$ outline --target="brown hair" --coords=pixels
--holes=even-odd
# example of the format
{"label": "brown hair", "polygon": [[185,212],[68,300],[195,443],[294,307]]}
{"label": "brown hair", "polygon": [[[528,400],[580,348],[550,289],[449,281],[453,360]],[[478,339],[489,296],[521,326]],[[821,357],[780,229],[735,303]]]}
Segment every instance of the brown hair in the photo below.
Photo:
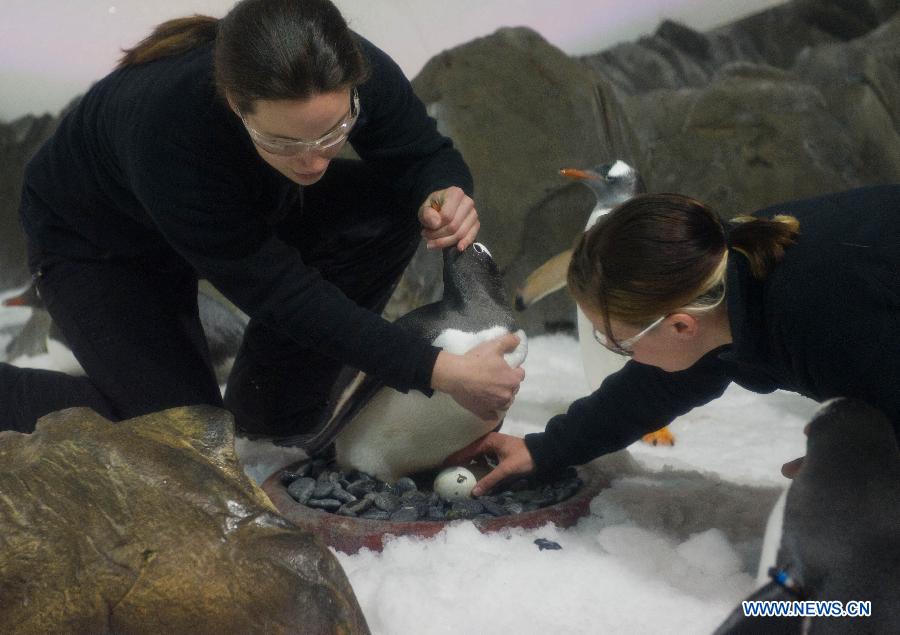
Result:
{"label": "brown hair", "polygon": [[253,113],[256,100],[302,99],[362,83],[368,77],[368,66],[357,39],[336,7],[328,0],[240,0],[222,20],[199,15],[167,21],[157,26],[151,34],[134,47],[125,51],[118,67],[139,64],[182,53],[210,42],[215,42],[215,78],[218,90],[232,100],[242,112]]}
{"label": "brown hair", "polygon": [[578,303],[603,316],[608,334],[610,317],[637,326],[645,326],[657,318],[679,309],[707,309],[718,305],[724,297],[725,266],[730,245],[748,258],[753,276],[762,279],[783,256],[785,247],[794,242],[800,223],[791,216],[776,216],[773,220],[739,216],[739,223],[727,238],[723,223],[713,211],[698,201],[678,194],[647,194],[637,196],[615,208],[578,239],[568,273],[568,287]]}

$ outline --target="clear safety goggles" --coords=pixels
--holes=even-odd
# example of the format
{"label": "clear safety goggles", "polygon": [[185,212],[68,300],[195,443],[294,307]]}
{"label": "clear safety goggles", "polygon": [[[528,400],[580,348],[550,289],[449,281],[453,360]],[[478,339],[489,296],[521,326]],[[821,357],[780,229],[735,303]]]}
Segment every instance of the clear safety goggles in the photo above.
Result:
{"label": "clear safety goggles", "polygon": [[614,342],[598,329],[594,328],[593,333],[594,339],[600,344],[609,350],[622,356],[631,357],[634,355],[633,348],[636,343],[665,320],[667,314],[658,318],[642,331],[631,337],[618,342]]}
{"label": "clear safety goggles", "polygon": [[309,152],[321,154],[337,153],[346,141],[359,116],[360,108],[358,93],[355,87],[352,91],[350,109],[341,122],[321,137],[313,141],[268,136],[256,130],[249,125],[243,114],[239,113],[242,121],[252,140],[256,146],[269,153],[281,156],[294,156]]}

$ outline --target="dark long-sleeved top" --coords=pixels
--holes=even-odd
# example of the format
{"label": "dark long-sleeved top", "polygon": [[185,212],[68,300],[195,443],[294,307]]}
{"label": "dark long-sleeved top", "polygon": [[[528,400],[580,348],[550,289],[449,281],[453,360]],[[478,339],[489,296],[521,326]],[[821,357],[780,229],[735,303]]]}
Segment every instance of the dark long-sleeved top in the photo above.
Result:
{"label": "dark long-sleeved top", "polygon": [[[143,258],[165,262],[177,257],[188,263],[250,316],[291,337],[300,344],[379,377],[396,389],[430,391],[431,372],[439,350],[357,305],[302,261],[300,253],[274,236],[271,224],[300,203],[302,189],[261,160],[241,122],[214,87],[211,43],[182,54],[114,71],[90,89],[28,166],[23,191],[22,222],[34,252],[76,259]],[[440,134],[398,67],[387,55],[361,37],[359,41],[371,67],[370,78],[357,88],[362,111],[349,139],[356,153],[388,179],[404,204],[399,213],[413,214],[429,193],[455,184],[471,195],[472,176],[450,140]]]}
{"label": "dark long-sleeved top", "polygon": [[673,419],[720,396],[732,381],[756,393],[766,393],[783,388],[819,401],[841,396],[860,398],[884,411],[900,434],[900,185],[871,187],[778,205],[756,212],[766,217],[781,213],[795,215],[801,223],[797,243],[787,248],[784,259],[762,281],[752,278],[746,258],[731,249],[726,275],[727,307],[733,343],[711,351],[687,370],[671,373],[630,360],[620,371],[609,376],[593,394],[573,402],[567,412],[550,419],[544,432],[526,435],[525,441],[539,472],[584,463],[598,456],[624,448],[644,434],[670,423]]}

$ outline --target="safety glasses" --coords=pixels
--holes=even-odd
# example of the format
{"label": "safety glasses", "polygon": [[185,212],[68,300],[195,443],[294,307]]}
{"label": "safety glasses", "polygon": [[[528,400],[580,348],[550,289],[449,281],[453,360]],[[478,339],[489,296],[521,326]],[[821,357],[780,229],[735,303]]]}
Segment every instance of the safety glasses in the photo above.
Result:
{"label": "safety glasses", "polygon": [[616,342],[607,337],[603,332],[598,329],[594,328],[593,333],[594,339],[600,344],[609,350],[617,354],[628,357],[634,356],[633,347],[638,341],[664,321],[667,315],[664,315],[655,320],[647,327],[635,335],[622,341]]}
{"label": "safety glasses", "polygon": [[239,113],[240,117],[254,144],[266,152],[281,156],[294,156],[309,152],[320,154],[326,154],[335,153],[340,150],[358,119],[360,111],[358,91],[354,88],[352,92],[350,109],[341,122],[321,137],[313,141],[268,136],[256,130],[249,125],[243,114]]}

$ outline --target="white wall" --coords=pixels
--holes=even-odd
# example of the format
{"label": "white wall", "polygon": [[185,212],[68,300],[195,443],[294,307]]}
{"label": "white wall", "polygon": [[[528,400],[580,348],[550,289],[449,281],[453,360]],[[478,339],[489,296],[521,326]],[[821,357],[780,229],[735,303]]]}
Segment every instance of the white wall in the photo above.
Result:
{"label": "white wall", "polygon": [[[352,27],[389,52],[412,78],[430,57],[443,50],[506,26],[528,25],[553,43],[569,53],[589,53],[653,31],[663,17],[675,19],[702,31],[779,3],[783,0],[335,0]],[[155,24],[170,18],[197,13],[221,16],[234,4],[231,0],[0,0],[0,119],[10,120],[29,112],[56,111],[113,67],[122,47],[131,46],[145,36]]]}

